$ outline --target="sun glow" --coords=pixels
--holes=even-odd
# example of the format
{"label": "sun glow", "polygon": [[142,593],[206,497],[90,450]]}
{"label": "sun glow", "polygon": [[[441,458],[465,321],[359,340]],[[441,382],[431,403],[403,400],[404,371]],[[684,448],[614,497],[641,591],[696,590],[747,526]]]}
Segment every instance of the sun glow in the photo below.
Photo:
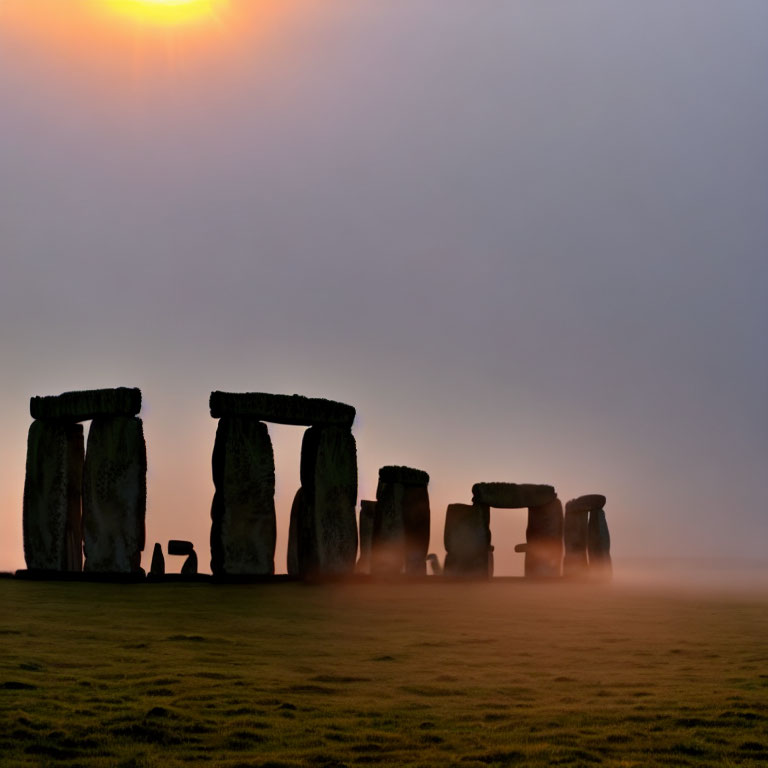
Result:
{"label": "sun glow", "polygon": [[156,25],[173,26],[185,24],[202,23],[214,20],[218,18],[227,5],[227,0],[107,0],[107,6],[124,17],[139,23]]}

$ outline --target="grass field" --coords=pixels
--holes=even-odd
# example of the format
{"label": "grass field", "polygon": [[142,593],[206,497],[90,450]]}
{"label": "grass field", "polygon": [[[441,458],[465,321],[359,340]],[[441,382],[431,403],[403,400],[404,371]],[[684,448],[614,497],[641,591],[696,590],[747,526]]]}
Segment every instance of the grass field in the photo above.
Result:
{"label": "grass field", "polygon": [[190,765],[223,766],[325,766],[384,765],[485,767],[509,765],[628,766],[762,766],[768,762],[768,595],[666,595],[627,588],[523,583],[305,586],[299,584],[232,586],[200,584],[124,585],[21,582],[0,579],[0,760],[3,766],[115,766],[139,768]]}

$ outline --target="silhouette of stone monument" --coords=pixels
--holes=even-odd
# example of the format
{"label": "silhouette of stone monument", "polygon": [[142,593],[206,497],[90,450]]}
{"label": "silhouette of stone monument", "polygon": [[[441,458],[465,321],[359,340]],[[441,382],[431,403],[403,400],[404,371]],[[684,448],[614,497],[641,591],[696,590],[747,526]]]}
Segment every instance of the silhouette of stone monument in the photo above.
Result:
{"label": "silhouette of stone monument", "polygon": [[589,563],[590,577],[608,581],[612,575],[612,563],[610,553],[610,536],[604,510],[592,508],[589,514],[587,545]]}
{"label": "silhouette of stone monument", "polygon": [[563,564],[563,576],[570,578],[587,577],[589,570],[588,547],[588,523],[590,510],[602,508],[606,500],[604,496],[596,495],[585,495],[567,502],[565,507],[564,530],[564,538],[565,554]]}
{"label": "silhouette of stone monument", "polygon": [[186,556],[186,559],[182,566],[181,571],[181,575],[197,575],[198,571],[198,559],[192,542],[184,540],[168,540],[168,554],[171,556]]}
{"label": "silhouette of stone monument", "polygon": [[428,490],[429,475],[424,471],[402,466],[385,466],[380,469],[372,535],[371,572],[376,575],[395,575],[403,572],[407,575],[426,575],[426,563],[430,534],[430,512]]}
{"label": "silhouette of stone monument", "polygon": [[356,410],[351,406],[323,399],[261,393],[229,393],[214,391],[210,397],[210,414],[219,421],[213,453],[213,476],[215,491],[212,507],[211,566],[214,575],[268,575],[273,573],[276,530],[274,499],[274,458],[266,422],[307,426],[302,443],[300,468],[301,486],[292,506],[288,550],[288,574],[306,577],[342,575],[353,571],[357,549],[357,526],[355,515],[357,492],[357,465],[355,440],[351,432]]}
{"label": "silhouette of stone monument", "polygon": [[370,500],[362,500],[360,504],[359,523],[359,560],[355,569],[362,573],[370,573],[371,567],[371,556],[373,544],[373,535],[376,511],[376,501]]}
{"label": "silhouette of stone monument", "polygon": [[528,508],[528,520],[526,532],[525,561],[525,576],[530,577],[559,577],[561,573],[561,565],[563,554],[563,514],[562,505],[553,487],[548,485],[524,484],[495,482],[491,483],[478,483],[472,486],[473,505],[506,509]]}
{"label": "silhouette of stone monument", "polygon": [[451,504],[447,506],[444,534],[444,542],[446,553],[444,569],[446,576],[465,578],[488,578],[491,574],[490,558],[491,554],[490,507],[486,505]]}
{"label": "silhouette of stone monument", "polygon": [[[57,396],[31,398],[30,411],[34,420],[29,431],[23,509],[24,552],[28,570],[79,571],[83,569],[83,549],[85,556],[84,570],[96,573],[138,573],[145,540],[146,486],[146,450],[141,419],[136,416],[141,409],[141,393],[139,389],[118,388],[65,393]],[[80,422],[91,420],[87,449],[83,451],[83,429]]]}

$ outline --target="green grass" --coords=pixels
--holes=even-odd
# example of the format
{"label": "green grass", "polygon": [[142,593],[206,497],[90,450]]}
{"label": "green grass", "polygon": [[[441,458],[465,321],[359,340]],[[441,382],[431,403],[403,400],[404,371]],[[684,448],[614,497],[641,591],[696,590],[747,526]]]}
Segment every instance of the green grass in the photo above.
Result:
{"label": "green grass", "polygon": [[608,587],[516,583],[304,586],[299,584],[236,586],[198,584],[132,585],[41,583],[0,580],[0,762],[4,766],[116,766],[138,768],[191,765],[241,767],[390,765],[483,767],[513,765],[552,766],[760,766],[768,761],[768,597],[664,596]]}

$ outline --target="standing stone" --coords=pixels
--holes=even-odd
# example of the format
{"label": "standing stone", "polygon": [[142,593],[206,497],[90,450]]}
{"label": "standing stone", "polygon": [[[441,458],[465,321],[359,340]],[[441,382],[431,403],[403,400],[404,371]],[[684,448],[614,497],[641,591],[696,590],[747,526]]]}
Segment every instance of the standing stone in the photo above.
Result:
{"label": "standing stone", "polygon": [[308,517],[304,502],[304,489],[300,487],[295,495],[291,508],[287,557],[287,573],[292,576],[303,576],[302,565],[307,563],[308,559],[315,550],[313,538],[310,541],[310,528],[308,522]]}
{"label": "standing stone", "polygon": [[315,576],[342,575],[350,573],[354,570],[358,544],[355,508],[357,500],[357,461],[355,440],[349,429],[337,426],[324,426],[307,429],[302,443],[300,473],[303,492],[303,507],[298,530],[297,550],[299,571],[303,575]]}
{"label": "standing stone", "polygon": [[107,573],[138,573],[145,542],[146,482],[147,459],[142,421],[139,417],[123,416],[99,416],[92,421],[88,438],[83,479],[83,520],[85,563],[85,571]]}
{"label": "standing stone", "polygon": [[426,472],[408,467],[388,466],[380,469],[374,525],[371,562],[372,573],[379,575],[397,575],[404,571],[410,575],[425,575],[430,531],[430,513],[427,486],[430,478]]}
{"label": "standing stone", "polygon": [[612,574],[612,564],[610,554],[610,537],[604,510],[600,509],[594,509],[589,512],[588,533],[588,551],[590,575],[599,578],[610,579]]}
{"label": "standing stone", "polygon": [[160,543],[155,543],[152,556],[150,570],[150,575],[155,576],[161,576],[165,574],[165,560]]}
{"label": "standing stone", "polygon": [[82,565],[81,492],[84,455],[82,425],[53,421],[34,421],[29,430],[23,505],[23,532],[25,560],[28,568],[57,571],[81,571]]}
{"label": "standing stone", "polygon": [[426,560],[428,552],[430,536],[430,509],[428,492],[426,486],[409,486],[405,485],[403,495],[403,520],[405,567],[406,575],[421,576],[426,576]]}
{"label": "standing stone", "polygon": [[181,575],[197,575],[198,571],[198,560],[196,552],[193,550],[188,556],[181,569]]}
{"label": "standing stone", "polygon": [[490,520],[490,508],[485,505],[451,504],[447,506],[444,536],[444,543],[446,551],[445,568],[446,575],[462,577],[488,578],[490,565],[489,554],[491,545]]}
{"label": "standing stone", "polygon": [[377,497],[371,556],[371,573],[375,575],[396,575],[402,572],[404,565],[404,536],[402,512],[404,488],[400,483],[384,481],[380,479],[377,488]]}
{"label": "standing stone", "polygon": [[562,503],[557,498],[543,505],[528,508],[528,523],[526,532],[525,575],[529,577],[559,577],[561,573],[561,567],[563,548],[563,514]]}
{"label": "standing stone", "polygon": [[588,569],[587,544],[588,535],[588,511],[570,501],[566,504],[564,524],[564,540],[565,552],[563,564],[563,576],[568,577],[586,576]]}
{"label": "standing stone", "polygon": [[376,501],[366,500],[362,500],[359,517],[359,558],[357,566],[357,570],[364,573],[370,573],[371,567],[371,557],[373,537],[373,533],[376,511]]}
{"label": "standing stone", "polygon": [[276,520],[274,499],[275,477],[273,449],[266,425],[253,416],[225,416],[219,420],[213,452],[212,466],[215,489],[211,513],[211,568],[214,575],[270,575],[274,573],[274,557],[276,538]]}

